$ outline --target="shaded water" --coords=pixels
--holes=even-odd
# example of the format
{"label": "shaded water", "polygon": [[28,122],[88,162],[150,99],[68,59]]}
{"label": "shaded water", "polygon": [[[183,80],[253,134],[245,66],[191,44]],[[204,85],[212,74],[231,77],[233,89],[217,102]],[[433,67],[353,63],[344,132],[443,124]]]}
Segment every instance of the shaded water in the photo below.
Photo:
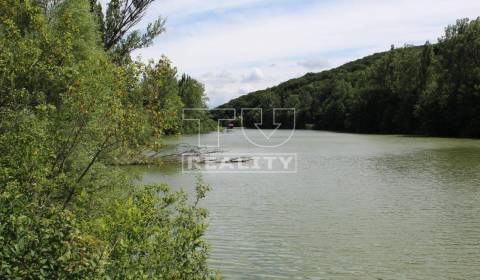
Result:
{"label": "shaded water", "polygon": [[[298,174],[204,174],[204,180],[214,188],[203,205],[211,211],[207,238],[212,244],[210,267],[221,270],[226,279],[480,279],[480,141],[414,137],[357,135],[310,131],[297,131],[289,142],[274,150],[254,146],[243,137],[241,130],[222,135],[221,144],[228,152],[275,152],[298,153]],[[182,174],[178,167],[168,171],[145,169],[143,182],[168,183],[176,187],[192,188],[195,181],[195,174]],[[196,143],[196,137],[185,137],[181,142]],[[206,140],[216,140],[216,134],[201,136]],[[289,132],[280,131],[273,137],[281,137]]]}

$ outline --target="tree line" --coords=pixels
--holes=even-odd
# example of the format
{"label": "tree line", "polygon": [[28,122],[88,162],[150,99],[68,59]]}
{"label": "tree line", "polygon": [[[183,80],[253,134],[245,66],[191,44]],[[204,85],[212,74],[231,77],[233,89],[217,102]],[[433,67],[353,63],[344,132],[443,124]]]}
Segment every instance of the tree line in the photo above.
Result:
{"label": "tree line", "polygon": [[[399,48],[392,47],[390,51],[373,55],[344,65],[335,69],[318,73],[310,73],[302,77],[285,82],[278,86],[246,95],[220,106],[224,108],[264,108],[264,123],[268,126],[271,122],[272,108],[296,108],[297,128],[311,127],[322,130],[367,133],[394,133],[457,137],[480,137],[480,19],[473,20],[463,19],[445,29],[445,33],[436,44],[427,43],[423,46],[406,46]],[[246,126],[252,126],[259,116],[246,114],[244,121]],[[284,127],[291,127],[291,116],[283,116]]]}
{"label": "tree line", "polygon": [[164,135],[182,133],[189,129],[181,123],[182,107],[206,108],[203,84],[186,75],[179,77],[176,69],[165,56],[156,62],[142,63],[131,58],[130,51],[148,46],[164,29],[164,20],[159,18],[142,31],[133,30],[153,0],[110,0],[105,16],[97,0],[0,0],[0,279],[205,279],[215,276],[207,267],[208,246],[203,238],[206,227],[206,210],[197,206],[209,188],[199,180],[193,200],[183,191],[172,192],[166,185],[134,186],[132,174],[112,164],[128,158],[140,158],[147,151],[155,151],[163,147],[161,139]]}

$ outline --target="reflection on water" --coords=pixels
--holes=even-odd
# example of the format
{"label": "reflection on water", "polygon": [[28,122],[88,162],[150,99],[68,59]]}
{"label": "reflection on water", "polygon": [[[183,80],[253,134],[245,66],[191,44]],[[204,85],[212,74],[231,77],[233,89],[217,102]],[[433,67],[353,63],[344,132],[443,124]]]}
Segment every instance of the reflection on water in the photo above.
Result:
{"label": "reflection on water", "polygon": [[[480,279],[480,141],[392,136],[370,136],[307,131],[297,131],[288,144],[274,150],[256,147],[243,139],[240,131],[222,135],[221,143],[228,152],[271,152],[298,153],[298,174],[205,174],[204,179],[214,187],[204,204],[210,211],[210,226],[207,237],[212,244],[211,266],[222,271],[227,279],[261,278],[296,279]],[[176,187],[191,189],[195,181],[195,174],[181,174],[178,165],[167,172],[157,169],[144,169],[143,183],[168,183]],[[183,142],[196,143],[195,137],[186,137]],[[204,140],[216,140],[216,135],[203,136]]]}

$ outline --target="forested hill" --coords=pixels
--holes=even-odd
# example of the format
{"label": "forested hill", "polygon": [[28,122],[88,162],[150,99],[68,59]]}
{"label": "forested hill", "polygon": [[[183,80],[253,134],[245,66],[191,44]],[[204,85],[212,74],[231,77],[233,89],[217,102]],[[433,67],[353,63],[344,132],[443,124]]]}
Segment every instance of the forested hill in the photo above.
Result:
{"label": "forested hill", "polygon": [[[372,55],[331,70],[318,73],[310,73],[300,78],[290,80],[275,87],[251,93],[224,104],[221,108],[263,108],[264,126],[272,125],[272,108],[296,108],[296,128],[312,126],[316,129],[351,132],[372,133],[397,133],[465,137],[480,137],[480,18],[473,20],[463,19],[445,29],[445,35],[440,38],[438,43],[433,45],[427,42],[424,46],[407,46]],[[258,117],[251,112],[243,117],[246,126],[252,125]],[[281,116],[285,121],[290,116]]]}

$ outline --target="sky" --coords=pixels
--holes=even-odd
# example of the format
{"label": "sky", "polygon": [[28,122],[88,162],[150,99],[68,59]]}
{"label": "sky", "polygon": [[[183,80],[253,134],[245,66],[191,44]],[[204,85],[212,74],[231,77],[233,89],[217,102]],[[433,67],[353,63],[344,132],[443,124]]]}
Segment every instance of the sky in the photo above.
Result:
{"label": "sky", "polygon": [[156,0],[151,6],[138,27],[142,28],[147,23],[161,16],[165,18],[167,31],[156,39],[151,47],[136,51],[133,55],[144,61],[151,59],[157,60],[163,55],[167,56],[178,69],[179,73],[187,73],[204,84],[209,98],[209,106],[214,107],[246,93],[276,85],[289,79],[301,76],[309,72],[318,72],[339,66],[349,61],[357,59],[373,53],[388,50],[393,43],[396,47],[408,44],[424,44],[427,40],[433,43],[443,34],[445,27],[459,19],[467,17],[472,19],[480,16],[480,1],[476,0],[357,0],[173,0]]}

